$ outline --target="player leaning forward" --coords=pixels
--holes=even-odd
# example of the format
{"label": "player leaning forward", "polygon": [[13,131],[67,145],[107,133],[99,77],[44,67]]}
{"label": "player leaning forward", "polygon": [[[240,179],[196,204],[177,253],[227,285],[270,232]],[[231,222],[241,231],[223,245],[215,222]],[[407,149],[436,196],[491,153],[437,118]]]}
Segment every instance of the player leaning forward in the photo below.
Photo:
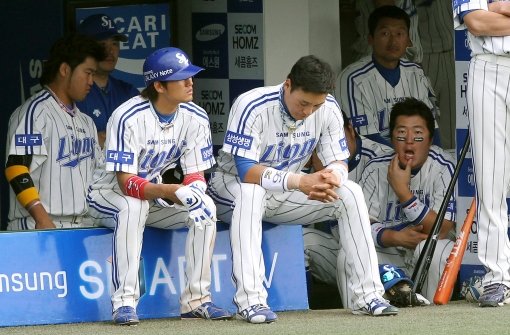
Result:
{"label": "player leaning forward", "polygon": [[[229,116],[228,127],[223,146],[219,154],[218,167],[210,183],[209,192],[217,204],[218,218],[230,223],[234,279],[237,286],[234,301],[242,318],[251,323],[273,322],[278,318],[267,305],[267,292],[263,285],[263,279],[265,272],[261,248],[262,220],[278,224],[307,224],[335,219],[339,221],[339,235],[348,255],[348,265],[357,279],[353,289],[353,314],[394,315],[398,313],[398,309],[388,304],[382,297],[384,290],[379,278],[377,258],[370,230],[369,216],[361,188],[347,179],[348,173],[346,161],[349,155],[343,131],[342,115],[334,98],[328,94],[333,88],[334,76],[330,66],[314,56],[304,56],[296,62],[284,83],[276,86],[257,88],[243,94],[235,101]],[[312,174],[299,174],[309,159],[314,149],[326,169]]]}
{"label": "player leaning forward", "polygon": [[[202,172],[214,165],[208,117],[204,110],[192,102],[193,92],[193,76],[203,69],[191,64],[184,52],[176,48],[163,48],[152,53],[145,61],[143,68],[146,87],[139,96],[130,99],[115,110],[108,123],[105,147],[106,165],[97,171],[89,195],[90,214],[97,224],[114,228],[112,277],[114,289],[112,297],[114,322],[118,324],[138,324],[136,308],[140,295],[138,274],[143,232],[146,226],[167,229],[174,229],[188,226],[185,255],[186,259],[185,277],[187,281],[181,295],[181,318],[225,319],[232,317],[228,312],[212,304],[209,289],[211,281],[210,267],[216,232],[216,209],[212,200],[205,194],[206,184]],[[180,163],[185,176],[182,184],[161,184],[162,173]]]}

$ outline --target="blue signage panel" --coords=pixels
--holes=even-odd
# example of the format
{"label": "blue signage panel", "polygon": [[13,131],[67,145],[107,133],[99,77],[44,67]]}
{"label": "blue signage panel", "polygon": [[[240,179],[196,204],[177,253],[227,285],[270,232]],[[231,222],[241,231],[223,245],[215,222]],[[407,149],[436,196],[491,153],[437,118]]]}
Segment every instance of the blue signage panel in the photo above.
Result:
{"label": "blue signage panel", "polygon": [[193,63],[198,66],[205,68],[205,70],[196,75],[197,78],[228,78],[228,40],[227,13],[192,13],[192,35]]}
{"label": "blue signage panel", "polygon": [[159,48],[170,46],[171,29],[170,16],[170,8],[168,3],[159,3],[155,4],[147,4],[90,8],[76,8],[76,24],[78,24],[85,18],[93,14],[105,14],[111,17],[114,21],[120,33],[124,34],[128,36],[128,42],[120,42],[120,56],[115,70],[112,74],[116,77],[132,84],[137,88],[141,88],[145,87],[142,75],[143,62],[148,55]]}
{"label": "blue signage panel", "polygon": [[[105,228],[0,233],[0,254],[4,255],[0,272],[0,326],[103,321],[111,320],[111,277],[112,231]],[[184,285],[184,270],[185,266],[184,249],[187,230],[161,230],[147,227],[144,234],[144,244],[139,275],[141,282],[141,296],[137,310],[140,318],[152,318],[175,317],[180,315],[179,297]],[[265,285],[269,294],[268,303],[275,311],[308,309],[301,227],[264,224],[263,247],[266,269]],[[232,266],[228,227],[221,222],[218,231],[212,263],[212,282],[210,290],[215,303],[232,311],[237,311],[232,302],[234,291],[231,279]]]}
{"label": "blue signage panel", "polygon": [[471,58],[471,51],[469,48],[467,36],[467,30],[455,30],[455,60],[458,61],[469,61]]}

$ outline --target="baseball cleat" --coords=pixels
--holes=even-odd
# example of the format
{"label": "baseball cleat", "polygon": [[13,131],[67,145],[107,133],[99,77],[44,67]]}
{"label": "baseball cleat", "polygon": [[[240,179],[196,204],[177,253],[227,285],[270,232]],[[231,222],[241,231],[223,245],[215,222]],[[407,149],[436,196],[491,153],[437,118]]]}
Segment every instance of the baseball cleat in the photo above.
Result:
{"label": "baseball cleat", "polygon": [[120,325],[136,325],[140,322],[139,321],[138,317],[134,308],[129,306],[122,306],[114,311],[113,316],[113,320],[115,324]]}
{"label": "baseball cleat", "polygon": [[497,307],[502,306],[507,303],[510,303],[510,289],[505,285],[501,283],[496,283],[490,285],[484,286],[483,291],[481,295],[478,300],[480,307]]}
{"label": "baseball cleat", "polygon": [[278,317],[275,313],[271,311],[268,307],[262,304],[256,304],[258,305],[253,305],[242,311],[238,314],[242,319],[250,323],[258,324],[261,323],[271,323],[276,321]]}
{"label": "baseball cleat", "polygon": [[352,314],[359,315],[384,316],[388,316],[397,315],[399,311],[399,309],[391,305],[382,299],[374,298],[370,303],[366,305],[362,308],[354,310],[352,310]]}
{"label": "baseball cleat", "polygon": [[194,319],[217,320],[226,320],[230,319],[234,316],[226,310],[219,307],[215,305],[211,302],[207,302],[189,312],[181,314],[181,319]]}

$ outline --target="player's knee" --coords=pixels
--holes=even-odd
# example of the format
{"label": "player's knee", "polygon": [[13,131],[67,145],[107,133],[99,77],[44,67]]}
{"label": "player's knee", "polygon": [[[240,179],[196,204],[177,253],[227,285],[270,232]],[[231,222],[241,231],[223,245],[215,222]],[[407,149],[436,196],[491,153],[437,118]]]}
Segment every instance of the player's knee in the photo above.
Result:
{"label": "player's knee", "polygon": [[340,198],[339,201],[342,201],[347,206],[350,204],[355,204],[360,201],[364,202],[364,198],[362,188],[356,183],[352,181],[348,180],[340,187],[336,191]]}
{"label": "player's knee", "polygon": [[[240,183],[240,192],[239,196],[243,196],[246,199],[248,196],[248,199],[253,199],[254,204],[255,203],[264,199],[266,195],[266,190],[261,186],[257,184],[247,183]],[[236,194],[236,199],[240,199],[239,198]]]}

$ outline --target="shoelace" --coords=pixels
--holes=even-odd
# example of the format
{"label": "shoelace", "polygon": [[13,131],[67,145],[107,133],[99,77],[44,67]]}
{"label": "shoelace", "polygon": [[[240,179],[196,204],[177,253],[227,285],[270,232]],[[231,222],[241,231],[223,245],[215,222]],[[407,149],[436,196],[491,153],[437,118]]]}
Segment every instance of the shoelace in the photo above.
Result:
{"label": "shoelace", "polygon": [[248,313],[248,315],[250,315],[262,310],[266,309],[264,305],[260,304],[258,304],[253,306],[251,307],[253,308],[249,308],[251,309],[247,311]]}

